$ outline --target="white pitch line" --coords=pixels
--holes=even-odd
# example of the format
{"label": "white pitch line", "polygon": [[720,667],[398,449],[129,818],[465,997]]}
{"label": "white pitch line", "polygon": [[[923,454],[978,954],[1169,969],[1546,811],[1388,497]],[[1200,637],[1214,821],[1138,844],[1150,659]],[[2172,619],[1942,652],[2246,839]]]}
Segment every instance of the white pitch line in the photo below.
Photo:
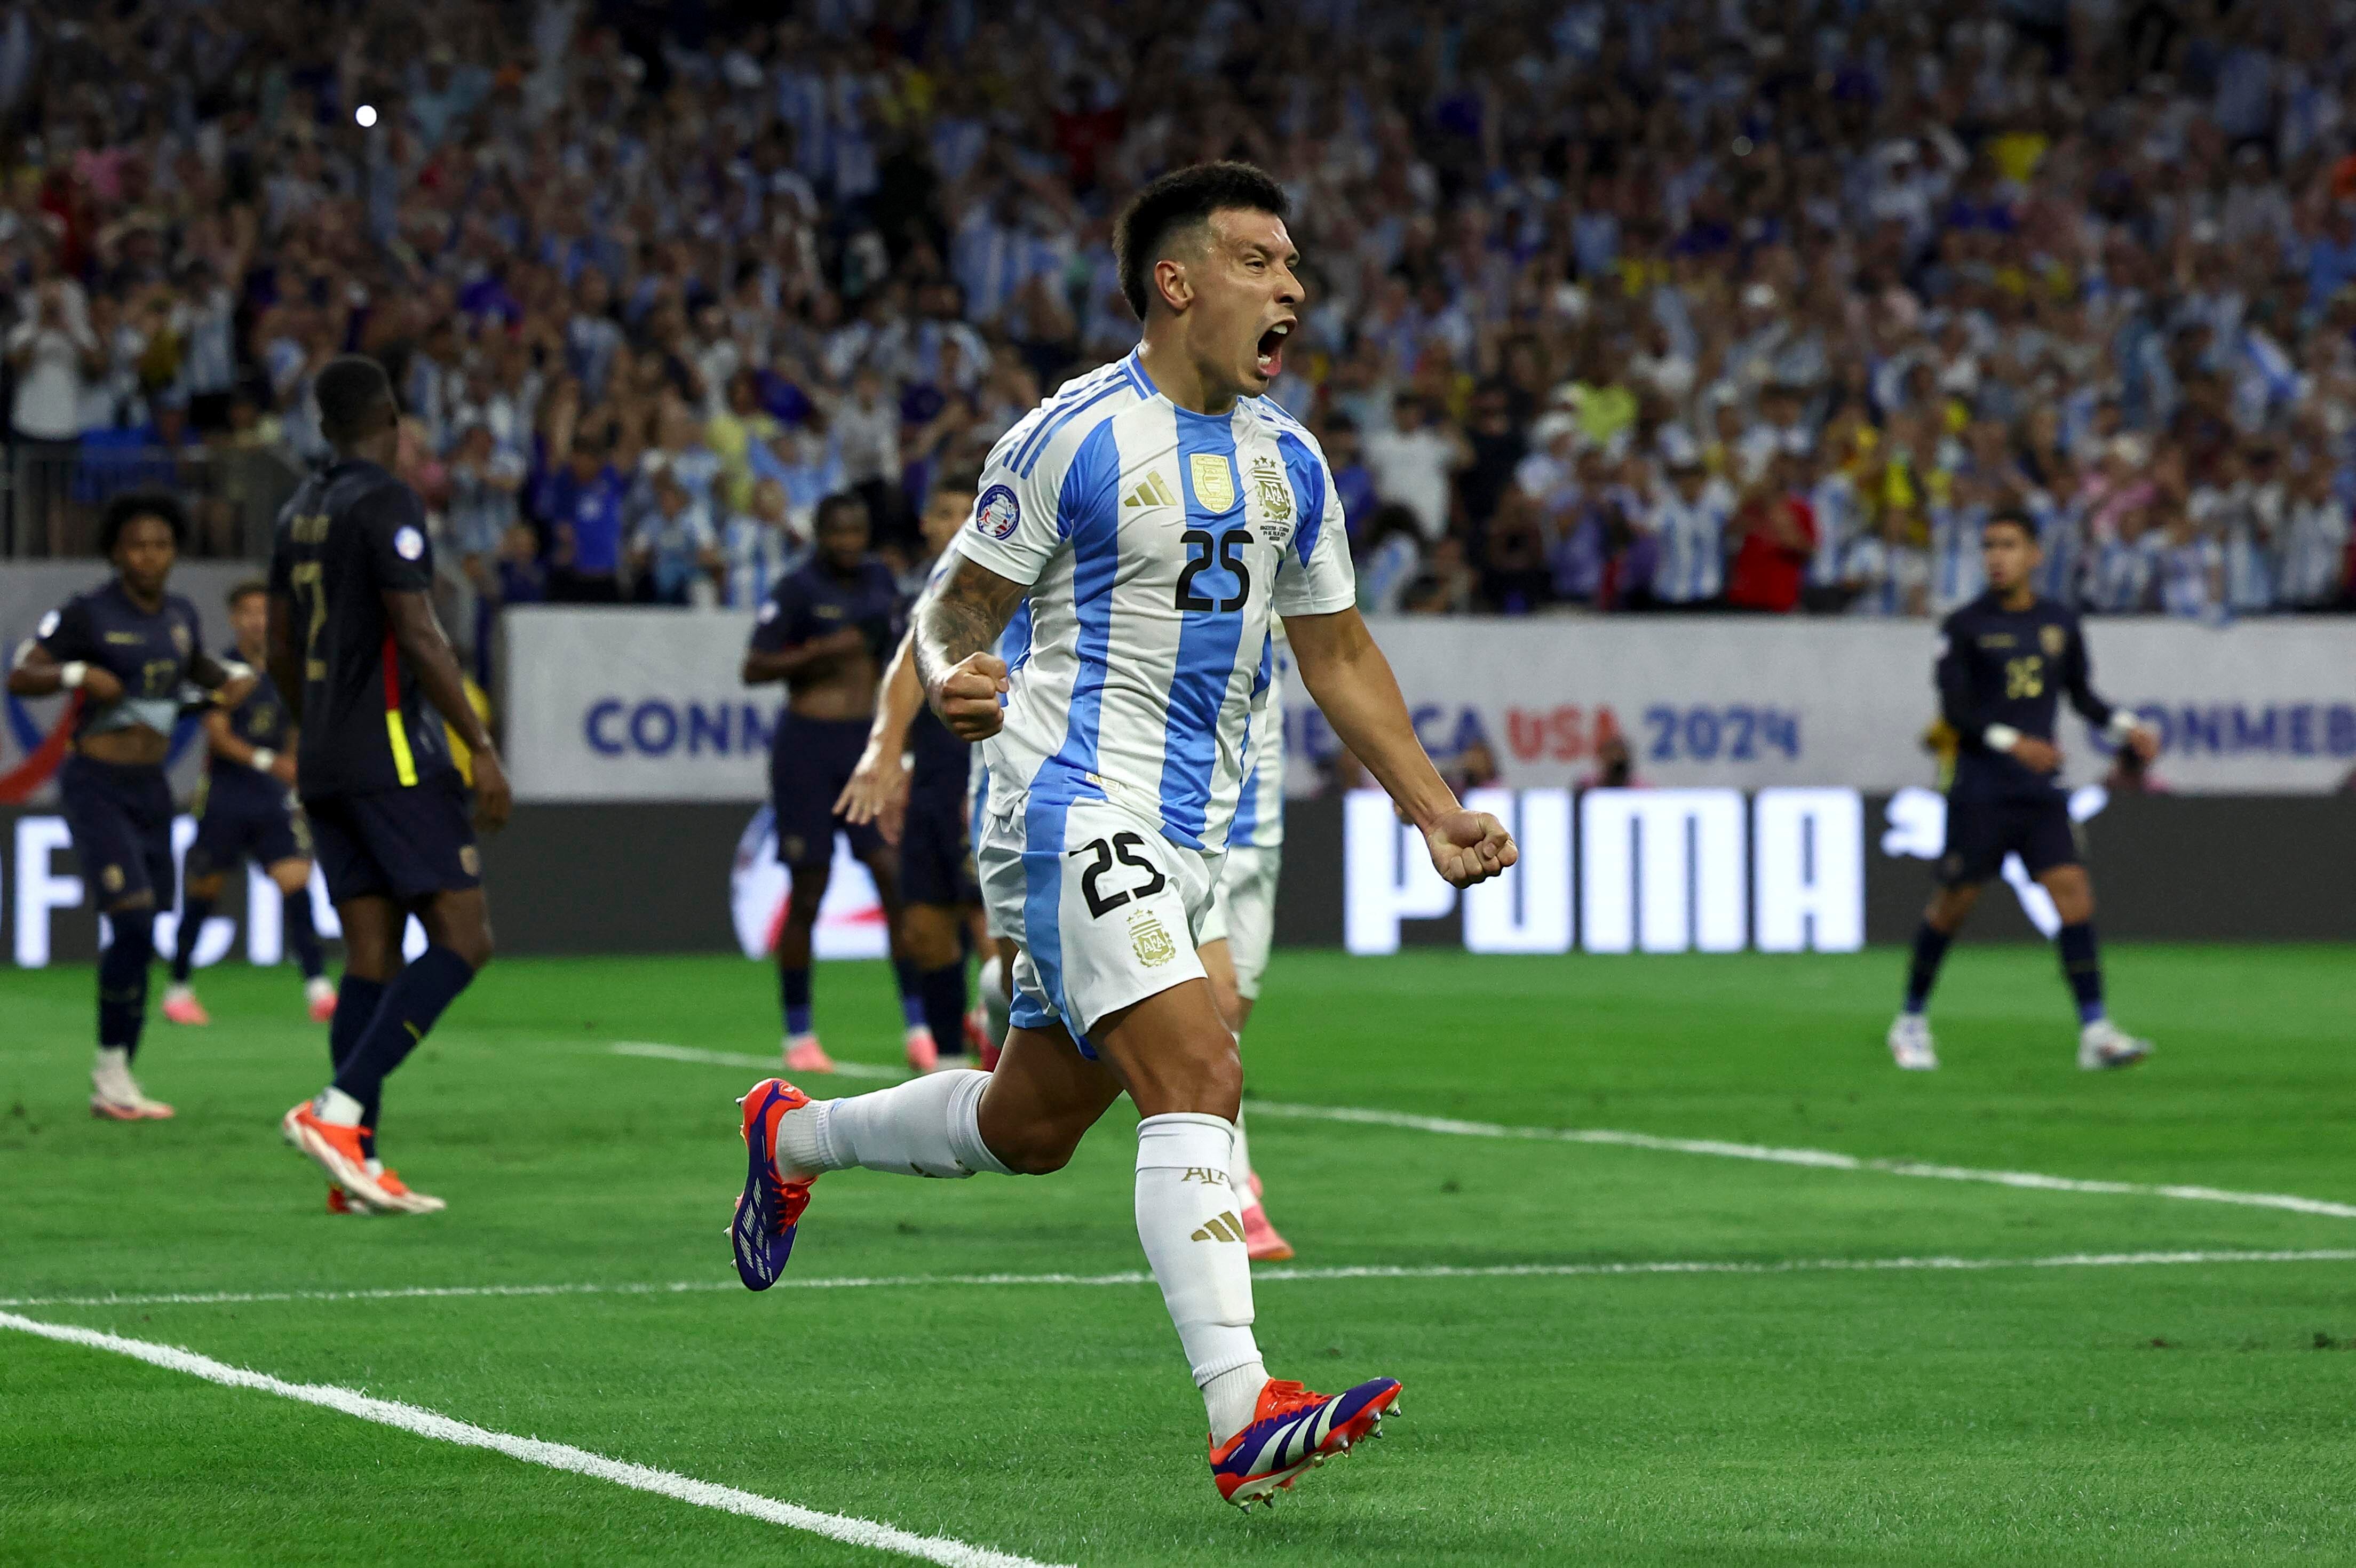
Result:
{"label": "white pitch line", "polygon": [[[653,1042],[616,1041],[608,1048],[612,1054],[692,1063],[766,1070],[773,1074],[785,1071],[778,1057],[727,1052]],[[900,1081],[909,1076],[906,1070],[837,1060],[831,1073],[812,1075],[817,1078],[834,1077]]]}
{"label": "white pitch line", "polygon": [[1248,1099],[1245,1106],[1253,1115],[1386,1126],[1445,1135],[1599,1145],[1790,1165],[2078,1193],[2152,1197],[2271,1209],[2343,1219],[2356,1218],[2356,1205],[2294,1195],[2244,1192],[2192,1185],[2136,1183],[2068,1178],[2038,1173],[1961,1168],[1900,1159],[1862,1157],[1825,1150],[1672,1137],[1617,1130],[1523,1126],[1432,1117],[1375,1109],[1286,1104]]}
{"label": "white pitch line", "polygon": [[[1483,1265],[1350,1265],[1311,1268],[1255,1268],[1255,1282],[1609,1277],[1652,1275],[1771,1275],[1806,1273],[1948,1271],[2336,1262],[2356,1262],[2356,1249],[2285,1251],[2182,1251],[2062,1254],[2021,1258],[1977,1258],[1944,1255],[1750,1261],[1680,1260]],[[743,1287],[732,1279],[660,1283],[519,1285],[265,1292],[235,1292],[0,1298],[0,1307],[128,1307],[458,1298],[598,1296],[648,1296],[737,1291]],[[787,1277],[776,1288],[846,1289],[1000,1286],[1122,1286],[1153,1283],[1145,1271],[1087,1275],[1063,1273]]]}
{"label": "white pitch line", "polygon": [[127,1357],[228,1387],[251,1389],[319,1406],[443,1442],[491,1450],[530,1464],[584,1476],[702,1507],[749,1517],[846,1543],[915,1557],[949,1568],[1051,1568],[1033,1560],[938,1536],[924,1536],[884,1523],[823,1511],[555,1443],[488,1430],[415,1405],[377,1398],[335,1385],[293,1383],[180,1349],[75,1326],[51,1324],[0,1311],[0,1327]]}

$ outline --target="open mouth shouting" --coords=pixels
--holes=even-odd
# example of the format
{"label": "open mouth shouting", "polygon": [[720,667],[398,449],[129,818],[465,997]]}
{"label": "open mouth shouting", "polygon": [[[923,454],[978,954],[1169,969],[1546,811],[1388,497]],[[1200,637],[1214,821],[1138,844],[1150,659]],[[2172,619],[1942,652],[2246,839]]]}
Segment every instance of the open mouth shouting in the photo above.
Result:
{"label": "open mouth shouting", "polygon": [[1258,339],[1256,351],[1255,367],[1262,379],[1272,380],[1281,374],[1283,347],[1297,324],[1297,318],[1287,315],[1270,326]]}

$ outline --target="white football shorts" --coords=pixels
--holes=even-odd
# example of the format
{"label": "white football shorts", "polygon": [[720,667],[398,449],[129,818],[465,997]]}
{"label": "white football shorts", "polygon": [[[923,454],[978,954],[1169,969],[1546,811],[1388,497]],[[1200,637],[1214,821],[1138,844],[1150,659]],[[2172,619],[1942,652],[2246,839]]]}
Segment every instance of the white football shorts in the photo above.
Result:
{"label": "white football shorts", "polygon": [[1062,1021],[1085,1055],[1095,1056],[1085,1031],[1107,1015],[1205,974],[1197,954],[1200,932],[1210,912],[1220,858],[1173,844],[1145,821],[1101,798],[1066,801],[993,791],[976,845],[977,868],[991,927],[1019,944],[1012,1017],[1014,1027],[1044,1028]]}
{"label": "white football shorts", "polygon": [[1226,940],[1239,996],[1257,1001],[1271,948],[1275,899],[1281,868],[1282,847],[1267,848],[1236,845],[1224,857],[1211,915],[1202,930],[1201,944]]}

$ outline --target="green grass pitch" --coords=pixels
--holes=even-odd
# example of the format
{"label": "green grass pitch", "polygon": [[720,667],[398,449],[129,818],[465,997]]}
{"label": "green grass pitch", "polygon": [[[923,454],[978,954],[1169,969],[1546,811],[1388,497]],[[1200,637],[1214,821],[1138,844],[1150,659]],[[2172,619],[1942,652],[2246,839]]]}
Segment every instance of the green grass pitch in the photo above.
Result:
{"label": "green grass pitch", "polygon": [[[733,1102],[755,1071],[614,1054],[616,1040],[763,1054],[775,1048],[774,980],[740,960],[500,962],[391,1084],[386,1152],[449,1212],[420,1220],[333,1220],[314,1170],[277,1142],[274,1117],[322,1080],[326,1052],[290,970],[209,972],[209,1029],[152,1025],[141,1074],[179,1119],[126,1127],[86,1116],[91,972],[0,973],[0,1294],[22,1315],[174,1345],[292,1381],[336,1384],[775,1498],[1057,1564],[2356,1563],[2356,1260],[1505,1277],[1262,1279],[1258,1326],[1272,1370],[1328,1388],[1379,1373],[1405,1381],[1404,1415],[1369,1453],[1315,1473],[1272,1514],[1220,1506],[1204,1468],[1200,1406],[1152,1285],[909,1283],[916,1275],[1134,1272],[1131,1116],[1116,1109],[1056,1178],[939,1183],[848,1172],[820,1183],[788,1276],[903,1282],[751,1295],[734,1287],[723,1228],[742,1168]],[[2356,1200],[2356,949],[2118,946],[2108,966],[2121,1021],[2159,1041],[2151,1065],[2118,1075],[2077,1072],[2066,994],[2046,950],[1964,945],[1933,1011],[1944,1070],[1901,1075],[1879,1043],[1900,980],[1900,955],[1505,959],[1280,954],[1245,1049],[1251,1097],[1530,1126],[1611,1128],[2104,1180]],[[0,1563],[884,1563],[883,1554],[21,1333],[0,1331]],[[2356,1250],[2356,1219],[2221,1203],[1930,1179],[1642,1148],[1472,1136],[1261,1115],[1250,1125],[1272,1216],[1301,1250],[1295,1268],[2066,1256],[2158,1252]],[[899,1029],[881,965],[824,965],[818,979],[820,1030],[844,1060],[893,1062]],[[678,1283],[688,1291],[91,1306],[27,1297]]]}

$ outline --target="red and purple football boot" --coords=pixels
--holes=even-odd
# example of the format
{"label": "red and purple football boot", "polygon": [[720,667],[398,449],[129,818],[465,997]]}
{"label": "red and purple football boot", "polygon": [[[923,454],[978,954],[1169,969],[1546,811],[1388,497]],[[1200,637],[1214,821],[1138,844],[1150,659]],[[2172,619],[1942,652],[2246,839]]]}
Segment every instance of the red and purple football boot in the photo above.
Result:
{"label": "red and purple football boot", "polygon": [[1248,1510],[1256,1501],[1272,1506],[1277,1490],[1290,1489],[1302,1474],[1369,1437],[1380,1437],[1383,1415],[1396,1413],[1402,1385],[1387,1378],[1368,1381],[1336,1395],[1318,1394],[1298,1382],[1271,1380],[1261,1387],[1252,1423],[1222,1444],[1213,1444],[1208,1456],[1214,1479],[1224,1499]]}
{"label": "red and purple football boot", "polygon": [[809,1096],[784,1080],[767,1079],[757,1083],[737,1102],[744,1109],[742,1131],[749,1159],[746,1184],[737,1204],[731,1229],[732,1246],[740,1278],[749,1290],[762,1291],[776,1284],[790,1256],[798,1223],[809,1200],[812,1178],[793,1181],[779,1179],[776,1163],[776,1125],[783,1115],[810,1104]]}

